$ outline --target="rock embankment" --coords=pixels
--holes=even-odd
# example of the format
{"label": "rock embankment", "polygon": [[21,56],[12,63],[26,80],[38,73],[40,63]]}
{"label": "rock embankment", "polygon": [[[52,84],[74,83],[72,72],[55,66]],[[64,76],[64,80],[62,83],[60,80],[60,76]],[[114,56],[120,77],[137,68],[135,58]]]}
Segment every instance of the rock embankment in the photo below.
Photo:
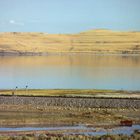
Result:
{"label": "rock embankment", "polygon": [[46,106],[44,107],[51,106],[59,106],[68,107],[72,107],[95,108],[134,108],[139,109],[140,107],[140,99],[134,98],[98,98],[93,98],[85,97],[87,98],[79,97],[54,97],[48,96],[44,97],[22,96],[0,96],[0,105],[25,105],[40,106]]}

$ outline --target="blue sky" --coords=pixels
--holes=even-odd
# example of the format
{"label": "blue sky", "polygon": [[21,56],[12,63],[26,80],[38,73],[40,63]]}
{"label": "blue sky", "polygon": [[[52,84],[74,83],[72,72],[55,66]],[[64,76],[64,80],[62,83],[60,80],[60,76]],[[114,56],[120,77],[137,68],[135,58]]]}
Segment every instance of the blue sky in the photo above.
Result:
{"label": "blue sky", "polygon": [[114,30],[135,31],[140,31],[140,0],[0,0],[0,32],[37,32],[60,33],[75,33],[86,30],[93,29],[97,29],[102,28]]}

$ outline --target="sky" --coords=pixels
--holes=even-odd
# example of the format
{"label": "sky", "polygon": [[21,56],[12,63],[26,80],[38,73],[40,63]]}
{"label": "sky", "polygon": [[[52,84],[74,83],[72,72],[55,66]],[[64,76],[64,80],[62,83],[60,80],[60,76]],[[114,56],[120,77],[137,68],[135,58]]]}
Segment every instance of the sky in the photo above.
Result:
{"label": "sky", "polygon": [[124,31],[140,31],[140,0],[0,0],[0,32],[36,32],[59,33],[76,33],[87,30],[94,29],[106,29]]}

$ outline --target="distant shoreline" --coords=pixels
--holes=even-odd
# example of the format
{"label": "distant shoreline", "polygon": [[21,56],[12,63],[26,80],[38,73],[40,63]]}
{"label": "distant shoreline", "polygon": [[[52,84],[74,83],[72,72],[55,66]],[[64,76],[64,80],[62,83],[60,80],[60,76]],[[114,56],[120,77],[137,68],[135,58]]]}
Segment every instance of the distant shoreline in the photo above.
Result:
{"label": "distant shoreline", "polygon": [[0,52],[0,56],[43,56],[58,55],[80,55],[78,54],[83,55],[102,55],[100,56],[105,55],[109,55],[124,56],[140,56],[140,53],[129,53],[125,54],[121,53],[107,53],[101,52],[103,53],[88,52],[56,52],[42,53],[34,53],[30,52],[22,53],[18,53],[4,52],[6,53]]}

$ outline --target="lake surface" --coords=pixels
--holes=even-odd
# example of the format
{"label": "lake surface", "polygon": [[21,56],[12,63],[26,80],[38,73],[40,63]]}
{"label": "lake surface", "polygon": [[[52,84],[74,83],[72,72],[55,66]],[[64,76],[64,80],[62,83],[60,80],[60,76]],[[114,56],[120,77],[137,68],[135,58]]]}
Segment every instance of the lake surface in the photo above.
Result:
{"label": "lake surface", "polygon": [[136,90],[140,90],[140,56],[132,56],[110,55],[99,55],[81,54],[76,55],[60,55],[38,56],[6,56],[0,57],[0,89],[9,89],[14,88],[18,85],[18,88],[24,88],[27,84],[29,88],[36,89],[67,89],[115,89]]}

